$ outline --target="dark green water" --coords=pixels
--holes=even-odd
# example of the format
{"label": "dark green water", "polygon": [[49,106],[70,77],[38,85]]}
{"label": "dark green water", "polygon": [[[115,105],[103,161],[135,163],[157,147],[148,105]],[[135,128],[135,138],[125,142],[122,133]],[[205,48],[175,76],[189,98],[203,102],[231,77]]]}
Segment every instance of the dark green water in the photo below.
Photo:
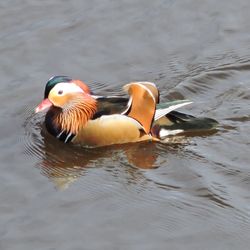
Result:
{"label": "dark green water", "polygon": [[[44,1],[7,0],[0,3],[0,101],[1,105],[0,114],[0,250],[31,250],[36,249],[85,250],[140,249],[144,250],[167,249],[250,249],[250,150],[250,4],[248,0],[197,1],[193,0],[117,1],[108,0],[98,1],[64,0]],[[220,122],[219,131],[215,134],[183,138],[182,143],[160,144],[145,143],[88,150],[61,144],[41,131],[42,116],[33,114],[33,109],[41,100],[47,79],[59,73],[84,80],[97,94],[121,94],[123,85],[133,80],[145,80],[155,82],[160,89],[162,102],[171,99],[190,99],[195,103],[184,110],[191,114],[212,117]]]}

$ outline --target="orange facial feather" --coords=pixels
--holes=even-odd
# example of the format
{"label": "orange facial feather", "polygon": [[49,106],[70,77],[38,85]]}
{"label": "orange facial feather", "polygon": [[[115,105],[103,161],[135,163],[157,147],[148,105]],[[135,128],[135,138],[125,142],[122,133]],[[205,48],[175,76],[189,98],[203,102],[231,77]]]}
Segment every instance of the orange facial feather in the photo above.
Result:
{"label": "orange facial feather", "polygon": [[73,83],[74,83],[80,87],[85,93],[90,94],[91,92],[89,87],[83,82],[80,80],[76,79],[71,81]]}
{"label": "orange facial feather", "polygon": [[79,93],[77,94],[71,94],[65,95],[63,99],[64,105],[61,112],[56,116],[55,121],[56,123],[61,125],[62,130],[68,132],[75,134],[77,134],[80,129],[81,128],[85,126],[88,120],[92,118],[97,109],[96,100],[89,95],[84,93]]}

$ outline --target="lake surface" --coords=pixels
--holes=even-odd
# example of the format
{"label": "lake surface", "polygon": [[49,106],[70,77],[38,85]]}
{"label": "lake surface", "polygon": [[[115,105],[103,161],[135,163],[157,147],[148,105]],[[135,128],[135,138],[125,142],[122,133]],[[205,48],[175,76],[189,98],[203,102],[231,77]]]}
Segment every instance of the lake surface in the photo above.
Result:
{"label": "lake surface", "polygon": [[[74,0],[70,1],[57,0],[51,1],[8,0],[0,2],[0,73],[1,77],[0,90],[1,109],[0,136],[0,250],[34,250],[55,249],[66,250],[157,249],[249,249],[250,241],[250,42],[250,0],[226,1],[165,0],[89,1]],[[60,143],[43,131],[43,116],[34,114],[33,110],[42,98],[46,81],[52,76],[61,74],[84,80],[96,94],[122,94],[122,86],[130,81],[143,80],[155,82],[160,89],[162,101],[177,99],[190,99],[195,103],[181,110],[194,115],[211,117],[219,121],[220,125],[217,133],[191,136],[165,144],[143,143],[94,149],[84,149]]]}

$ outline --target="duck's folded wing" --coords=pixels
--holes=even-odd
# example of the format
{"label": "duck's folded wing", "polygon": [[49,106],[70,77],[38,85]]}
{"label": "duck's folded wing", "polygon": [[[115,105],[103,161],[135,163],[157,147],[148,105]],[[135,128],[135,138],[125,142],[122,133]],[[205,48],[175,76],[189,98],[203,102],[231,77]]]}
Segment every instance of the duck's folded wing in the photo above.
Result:
{"label": "duck's folded wing", "polygon": [[215,120],[210,118],[204,117],[195,117],[191,115],[175,111],[171,111],[171,112],[162,117],[155,121],[154,122],[151,131],[152,135],[160,139],[163,139],[171,135],[190,133],[202,133],[211,131],[215,131],[216,127],[218,126],[218,122]]}
{"label": "duck's folded wing", "polygon": [[97,101],[97,111],[92,119],[96,119],[104,115],[120,114],[124,112],[127,108],[128,101],[129,99],[125,97],[115,96],[105,96],[107,97],[101,96],[95,96],[95,98]]}
{"label": "duck's folded wing", "polygon": [[187,105],[192,103],[191,101],[187,100],[176,100],[178,101],[173,101],[157,104],[156,109],[155,115],[154,116],[154,120],[156,121],[160,119],[161,117],[165,116],[172,111]]}

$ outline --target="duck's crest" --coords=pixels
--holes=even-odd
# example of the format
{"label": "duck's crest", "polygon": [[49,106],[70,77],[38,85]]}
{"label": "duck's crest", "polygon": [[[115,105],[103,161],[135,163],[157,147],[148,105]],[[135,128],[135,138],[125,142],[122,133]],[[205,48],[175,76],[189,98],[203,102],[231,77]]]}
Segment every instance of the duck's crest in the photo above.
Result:
{"label": "duck's crest", "polygon": [[69,82],[73,80],[70,77],[66,76],[54,76],[50,78],[46,84],[44,95],[44,99],[47,98],[48,98],[49,93],[52,88],[57,84],[61,82]]}

